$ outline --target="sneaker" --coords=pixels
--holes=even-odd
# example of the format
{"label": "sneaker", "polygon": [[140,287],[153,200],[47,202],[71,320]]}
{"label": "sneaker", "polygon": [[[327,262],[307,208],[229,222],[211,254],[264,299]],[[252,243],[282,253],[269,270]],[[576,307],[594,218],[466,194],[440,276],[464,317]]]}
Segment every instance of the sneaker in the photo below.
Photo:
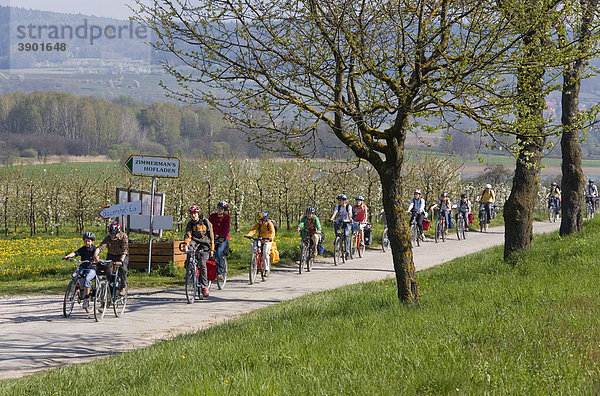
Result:
{"label": "sneaker", "polygon": [[345,258],[347,261],[350,257],[349,253],[346,253]]}
{"label": "sneaker", "polygon": [[89,297],[85,297],[87,298],[84,298],[83,303],[83,309],[87,310],[89,307],[90,298]]}
{"label": "sneaker", "polygon": [[124,296],[128,293],[127,292],[125,288],[122,288],[119,293],[119,296],[123,297]]}
{"label": "sneaker", "polygon": [[207,298],[209,296],[209,292],[208,288],[203,288],[202,290],[202,294],[204,298]]}
{"label": "sneaker", "polygon": [[221,280],[220,281],[224,280],[224,276],[222,275],[217,275],[217,280]]}
{"label": "sneaker", "polygon": [[268,277],[270,273],[270,271],[269,270],[265,270],[265,277]]}
{"label": "sneaker", "polygon": [[425,238],[425,237],[424,233],[421,233],[421,239],[424,240]]}

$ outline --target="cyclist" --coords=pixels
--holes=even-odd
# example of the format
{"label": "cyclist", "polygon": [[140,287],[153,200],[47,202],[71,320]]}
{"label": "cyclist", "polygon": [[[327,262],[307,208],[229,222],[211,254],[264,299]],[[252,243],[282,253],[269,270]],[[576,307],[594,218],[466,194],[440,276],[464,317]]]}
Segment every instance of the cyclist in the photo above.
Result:
{"label": "cyclist", "polygon": [[367,221],[368,213],[368,207],[364,203],[364,197],[360,195],[355,197],[356,204],[352,208],[353,214],[354,226],[359,228],[360,232],[360,236],[361,246],[365,245],[364,244],[364,229],[366,225]]}
{"label": "cyclist", "polygon": [[452,207],[451,201],[450,201],[448,193],[444,192],[440,195],[440,198],[437,203],[433,205],[430,209],[439,208],[439,216],[443,216],[445,218],[446,224],[447,229],[451,229],[454,226],[451,213]]}
{"label": "cyclist", "polygon": [[548,208],[550,208],[553,203],[555,210],[556,218],[558,219],[560,218],[559,213],[561,198],[561,193],[557,183],[556,182],[552,182],[551,186],[551,190],[546,194],[546,198],[548,201]]}
{"label": "cyclist", "polygon": [[464,220],[465,227],[465,231],[468,231],[468,227],[469,223],[468,215],[472,212],[472,208],[471,203],[467,195],[463,193],[460,197],[460,199],[454,206],[457,210],[457,216],[461,216]]}
{"label": "cyclist", "polygon": [[[122,230],[121,226],[118,221],[112,221],[108,227],[108,234],[102,241],[98,247],[100,253],[106,246],[108,249],[106,260],[112,260],[113,264],[117,265],[121,265],[123,272],[123,286],[119,293],[120,296],[125,296],[127,291],[127,271],[129,259],[128,254],[129,253],[128,246],[128,237]],[[113,269],[109,269],[109,273],[111,273]]]}
{"label": "cyclist", "polygon": [[228,213],[229,209],[229,204],[225,201],[219,201],[217,204],[217,212],[210,215],[209,220],[212,225],[215,236],[216,248],[215,253],[215,257],[217,265],[217,276],[221,281],[223,278],[223,258],[225,251],[227,251],[229,246],[231,218]]}
{"label": "cyclist", "polygon": [[423,228],[423,221],[425,217],[425,200],[421,196],[421,190],[417,188],[414,192],[414,198],[410,202],[408,209],[405,213],[411,213],[411,223],[414,216],[416,216],[417,224],[420,233],[422,238],[424,239]]}
{"label": "cyclist", "polygon": [[492,188],[491,184],[486,184],[484,190],[481,195],[476,198],[476,202],[479,202],[484,208],[486,212],[487,216],[487,223],[489,224],[491,220],[492,216],[492,212],[495,202],[495,194]]}
{"label": "cyclist", "polygon": [[598,191],[597,186],[594,185],[594,180],[589,178],[588,183],[588,184],[585,188],[585,199],[586,203],[591,202],[593,208],[595,213],[595,209],[596,202],[598,198]]}
{"label": "cyclist", "polygon": [[192,243],[197,247],[196,254],[198,258],[199,272],[199,284],[204,298],[209,297],[206,262],[208,258],[213,256],[214,252],[214,235],[211,224],[205,216],[200,213],[200,209],[197,205],[193,205],[188,209],[190,216],[190,220],[187,224],[184,239],[185,246],[185,251],[188,252],[188,246]]}
{"label": "cyclist", "polygon": [[94,246],[95,236],[92,232],[84,232],[82,237],[84,245],[77,250],[64,256],[63,261],[76,256],[80,256],[82,262],[77,270],[85,279],[84,284],[84,295],[83,308],[87,310],[89,306],[91,289],[91,283],[96,275],[96,264],[99,260],[99,252],[98,247]]}
{"label": "cyclist", "polygon": [[330,219],[331,222],[334,222],[334,228],[336,236],[341,229],[345,239],[346,259],[348,259],[350,255],[350,241],[351,229],[353,220],[352,215],[352,208],[347,202],[347,197],[344,193],[337,196],[338,204],[334,207],[334,211]]}
{"label": "cyclist", "polygon": [[[254,226],[245,236],[250,238],[254,233],[258,232],[258,238],[267,239],[262,241],[263,257],[263,267],[265,270],[265,275],[268,276],[270,272],[270,253],[273,241],[275,237],[275,225],[268,217],[269,211],[262,211],[257,214],[255,218],[257,222]],[[253,244],[253,249],[256,248],[256,240]]]}
{"label": "cyclist", "polygon": [[312,240],[313,244],[313,256],[316,257],[318,253],[318,244],[320,241],[322,230],[319,218],[315,214],[315,208],[311,207],[307,207],[305,212],[305,216],[303,216],[299,223],[296,231],[301,233],[301,239],[303,240],[308,237]]}

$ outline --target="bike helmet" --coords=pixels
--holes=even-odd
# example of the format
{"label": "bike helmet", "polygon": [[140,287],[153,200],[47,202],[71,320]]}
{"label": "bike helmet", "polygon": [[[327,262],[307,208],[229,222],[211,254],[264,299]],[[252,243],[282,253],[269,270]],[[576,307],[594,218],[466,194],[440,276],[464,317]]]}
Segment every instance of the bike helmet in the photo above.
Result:
{"label": "bike helmet", "polygon": [[463,199],[464,198],[468,198],[467,194],[461,194],[460,198]]}
{"label": "bike helmet", "polygon": [[359,195],[357,195],[355,199],[356,200],[364,201],[365,200],[363,196]]}
{"label": "bike helmet", "polygon": [[307,214],[310,213],[314,213],[312,214],[316,213],[316,211],[314,207],[310,207],[310,206],[306,208],[306,212]]}
{"label": "bike helmet", "polygon": [[256,221],[258,221],[267,219],[268,213],[268,211],[262,211],[258,213],[257,213],[255,217]]}
{"label": "bike helmet", "polygon": [[110,235],[114,235],[118,234],[121,230],[121,226],[118,221],[114,221],[110,223],[108,227],[108,231]]}
{"label": "bike helmet", "polygon": [[559,185],[555,182],[552,182],[551,186],[557,186]]}
{"label": "bike helmet", "polygon": [[485,187],[487,189],[491,189],[492,187],[492,185],[490,184],[486,184]]}
{"label": "bike helmet", "polygon": [[84,234],[83,232],[82,239],[86,240],[85,239],[95,240],[95,237],[94,233],[90,232],[85,232]]}
{"label": "bike helmet", "polygon": [[442,199],[443,198],[448,197],[448,193],[444,192],[441,194]]}
{"label": "bike helmet", "polygon": [[594,183],[594,180],[593,179],[589,179],[588,182],[590,183]]}
{"label": "bike helmet", "polygon": [[421,194],[421,190],[420,189],[416,189],[414,192],[414,194]]}
{"label": "bike helmet", "polygon": [[337,196],[337,199],[340,200],[340,199],[343,200],[347,200],[347,196],[345,194],[341,194]]}
{"label": "bike helmet", "polygon": [[200,209],[198,205],[193,205],[191,206],[190,206],[188,210],[190,214],[193,213],[199,213],[200,211]]}
{"label": "bike helmet", "polygon": [[219,201],[217,205],[217,207],[221,207],[225,209],[228,209],[229,207],[228,203],[225,201]]}

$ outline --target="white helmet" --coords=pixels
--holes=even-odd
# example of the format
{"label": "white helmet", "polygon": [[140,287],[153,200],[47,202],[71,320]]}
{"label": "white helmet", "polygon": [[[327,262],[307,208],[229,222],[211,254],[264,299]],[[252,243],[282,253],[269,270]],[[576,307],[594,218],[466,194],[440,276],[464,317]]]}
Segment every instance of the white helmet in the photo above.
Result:
{"label": "white helmet", "polygon": [[485,187],[487,189],[491,189],[492,187],[492,185],[490,184],[486,184]]}

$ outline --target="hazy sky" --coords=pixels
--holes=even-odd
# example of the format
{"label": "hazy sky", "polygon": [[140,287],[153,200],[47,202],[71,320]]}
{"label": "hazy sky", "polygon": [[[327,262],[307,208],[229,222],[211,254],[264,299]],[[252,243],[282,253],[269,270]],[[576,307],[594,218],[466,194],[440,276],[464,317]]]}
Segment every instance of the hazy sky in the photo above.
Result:
{"label": "hazy sky", "polygon": [[134,5],[134,0],[0,0],[0,5],[8,5],[16,7],[65,13],[81,14],[122,19],[128,19],[131,13],[127,5]]}

